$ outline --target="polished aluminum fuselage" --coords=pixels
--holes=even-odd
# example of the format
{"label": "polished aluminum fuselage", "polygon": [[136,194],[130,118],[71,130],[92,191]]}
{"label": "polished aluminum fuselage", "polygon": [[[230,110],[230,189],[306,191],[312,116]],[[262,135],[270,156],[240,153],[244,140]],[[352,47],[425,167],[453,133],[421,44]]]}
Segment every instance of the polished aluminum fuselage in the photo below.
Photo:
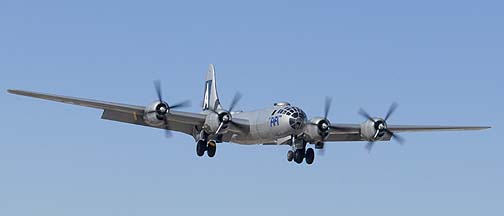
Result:
{"label": "polished aluminum fuselage", "polygon": [[237,133],[233,135],[230,141],[234,143],[243,144],[280,144],[280,140],[290,139],[291,135],[297,135],[302,133],[304,126],[306,122],[306,118],[300,119],[299,120],[301,124],[298,128],[294,128],[291,126],[292,122],[292,117],[286,114],[273,113],[285,107],[274,106],[274,107],[248,112],[241,112],[233,113],[233,118],[245,119],[249,121],[250,128],[249,133]]}

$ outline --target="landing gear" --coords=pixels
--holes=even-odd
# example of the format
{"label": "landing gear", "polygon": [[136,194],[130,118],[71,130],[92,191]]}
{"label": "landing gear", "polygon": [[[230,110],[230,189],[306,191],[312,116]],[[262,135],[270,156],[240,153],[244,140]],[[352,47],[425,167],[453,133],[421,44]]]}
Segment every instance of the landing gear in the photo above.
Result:
{"label": "landing gear", "polygon": [[312,148],[308,148],[305,155],[305,162],[308,164],[312,164],[314,161],[315,156],[314,151]]}
{"label": "landing gear", "polygon": [[298,164],[301,164],[304,159],[306,163],[309,164],[313,164],[315,157],[315,153],[313,149],[311,148],[306,149],[308,150],[302,149],[296,149],[295,151],[289,150],[287,154],[287,158],[289,162],[294,161]]}
{"label": "landing gear", "polygon": [[212,158],[213,157],[215,156],[216,152],[216,142],[212,140],[207,142],[201,140],[197,142],[196,148],[196,152],[199,157],[205,156],[204,155],[206,150],[208,156]]}
{"label": "landing gear", "polygon": [[201,140],[197,142],[196,148],[196,152],[199,157],[202,157],[204,154],[207,147],[207,143],[205,141]]}
{"label": "landing gear", "polygon": [[290,163],[293,159],[294,157],[294,152],[291,150],[289,150],[287,154],[287,159]]}
{"label": "landing gear", "polygon": [[215,156],[216,152],[216,145],[215,141],[210,141],[208,142],[207,151],[207,155],[211,158]]}
{"label": "landing gear", "polygon": [[302,162],[304,158],[304,149],[297,149],[294,154],[294,161],[299,164],[302,163]]}

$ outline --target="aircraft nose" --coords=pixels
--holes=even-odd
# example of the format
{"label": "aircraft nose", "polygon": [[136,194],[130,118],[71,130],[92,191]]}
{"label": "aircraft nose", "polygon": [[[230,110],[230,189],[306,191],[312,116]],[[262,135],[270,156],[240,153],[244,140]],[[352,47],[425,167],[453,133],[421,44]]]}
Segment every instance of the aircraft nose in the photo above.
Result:
{"label": "aircraft nose", "polygon": [[289,122],[291,127],[292,127],[292,128],[297,130],[302,128],[303,127],[304,127],[305,122],[303,118],[299,117],[295,118],[290,118]]}

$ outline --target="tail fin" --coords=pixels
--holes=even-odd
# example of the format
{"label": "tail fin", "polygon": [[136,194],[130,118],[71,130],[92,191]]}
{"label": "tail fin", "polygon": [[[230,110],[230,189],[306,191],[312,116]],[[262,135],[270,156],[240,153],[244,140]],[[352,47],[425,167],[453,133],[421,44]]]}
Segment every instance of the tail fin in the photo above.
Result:
{"label": "tail fin", "polygon": [[215,69],[213,64],[210,64],[208,70],[206,77],[205,88],[203,104],[203,110],[215,110],[222,109],[217,92],[215,74]]}

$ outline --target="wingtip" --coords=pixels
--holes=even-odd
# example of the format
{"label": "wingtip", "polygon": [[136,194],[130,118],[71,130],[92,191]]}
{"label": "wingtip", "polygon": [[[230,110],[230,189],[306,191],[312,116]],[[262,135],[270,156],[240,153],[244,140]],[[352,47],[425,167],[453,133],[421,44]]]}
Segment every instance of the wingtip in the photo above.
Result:
{"label": "wingtip", "polygon": [[20,95],[26,95],[32,93],[32,92],[22,90],[14,89],[7,89],[7,92],[11,94]]}
{"label": "wingtip", "polygon": [[493,128],[490,126],[480,126],[478,127],[474,127],[476,131],[477,130],[485,130]]}

